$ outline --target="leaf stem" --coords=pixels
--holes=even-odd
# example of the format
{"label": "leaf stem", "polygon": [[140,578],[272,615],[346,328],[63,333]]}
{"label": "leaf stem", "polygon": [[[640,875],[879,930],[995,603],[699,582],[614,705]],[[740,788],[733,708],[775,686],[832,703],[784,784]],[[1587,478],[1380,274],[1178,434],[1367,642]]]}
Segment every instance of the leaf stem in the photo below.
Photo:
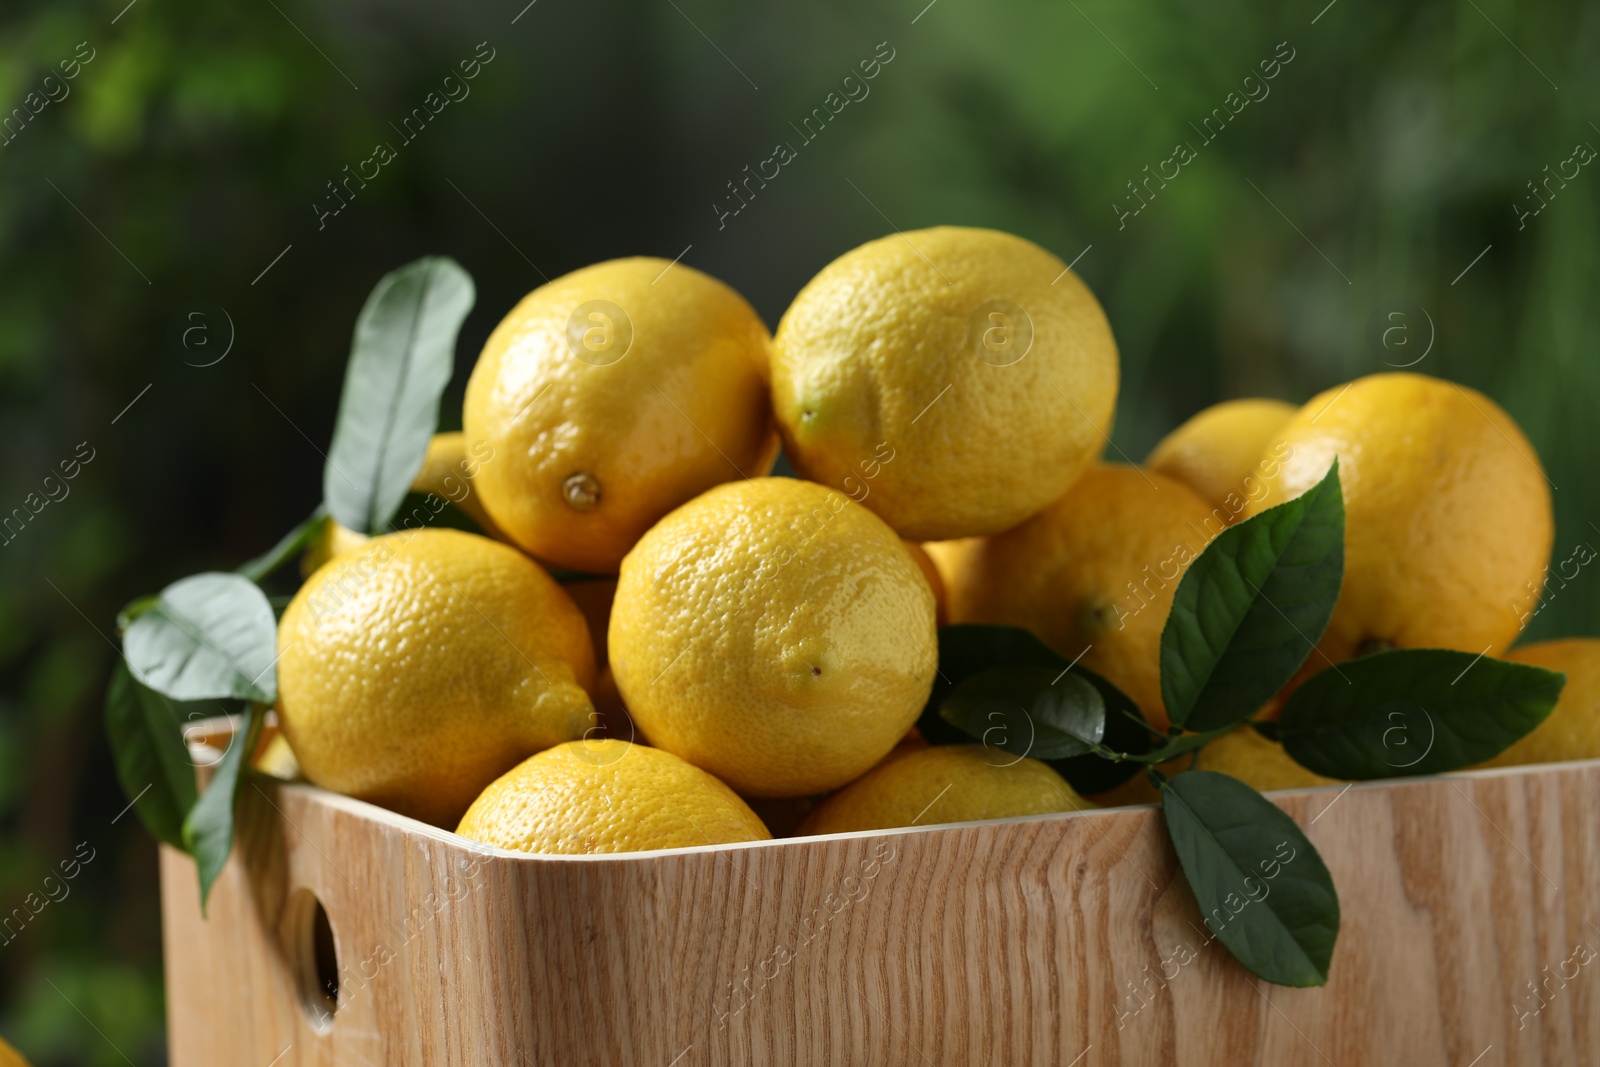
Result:
{"label": "leaf stem", "polygon": [[1119,708],[1118,713],[1124,718],[1135,723],[1157,740],[1162,741],[1167,740],[1167,735],[1158,730],[1140,715],[1133,714],[1126,708]]}
{"label": "leaf stem", "polygon": [[159,600],[159,595],[152,594],[137,598],[131,601],[120,610],[116,619],[116,624],[119,634],[125,631],[134,620],[155,606]]}
{"label": "leaf stem", "polygon": [[329,521],[326,503],[319,505],[309,517],[285,535],[268,551],[237,568],[236,573],[258,584],[302,551],[322,533],[325,524]]}

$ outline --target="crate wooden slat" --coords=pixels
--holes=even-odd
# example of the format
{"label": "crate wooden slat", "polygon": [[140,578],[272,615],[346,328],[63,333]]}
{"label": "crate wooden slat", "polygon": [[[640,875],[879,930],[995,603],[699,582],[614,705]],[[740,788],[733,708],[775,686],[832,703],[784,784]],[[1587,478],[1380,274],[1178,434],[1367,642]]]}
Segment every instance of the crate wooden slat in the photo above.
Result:
{"label": "crate wooden slat", "polygon": [[[314,787],[255,780],[247,784],[237,847],[201,920],[192,861],[167,848],[160,857],[172,1065],[261,1067],[696,1064],[1312,1065],[1401,1064],[1423,1067],[1600,1064],[1600,956],[1576,965],[1575,945],[1600,953],[1600,761],[1274,794],[1319,848],[1339,887],[1344,923],[1327,987],[1297,991],[1256,982],[1206,936],[1153,808],[1129,808],[1011,821],[602,858],[537,858],[493,850]],[[344,977],[339,1011],[324,1028],[302,1002],[314,984],[308,892],[327,908]]]}

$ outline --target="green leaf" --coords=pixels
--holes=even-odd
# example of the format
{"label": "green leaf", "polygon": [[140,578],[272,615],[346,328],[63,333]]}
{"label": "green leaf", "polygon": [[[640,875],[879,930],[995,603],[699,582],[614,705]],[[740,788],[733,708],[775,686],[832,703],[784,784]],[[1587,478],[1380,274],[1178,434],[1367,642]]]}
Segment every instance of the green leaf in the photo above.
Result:
{"label": "green leaf", "polygon": [[1288,755],[1307,768],[1326,777],[1361,780],[1434,774],[1472,766],[1494,757],[1543,722],[1557,702],[1565,682],[1563,673],[1452,650],[1397,649],[1358,658],[1317,674],[1296,689],[1285,705],[1277,731]]}
{"label": "green leaf", "polygon": [[320,536],[328,520],[326,504],[319,506],[311,515],[282,538],[267,552],[237,568],[236,573],[258,584],[295,557]]}
{"label": "green leaf", "polygon": [[[1110,687],[1113,693],[1127,701],[1127,707],[1113,709],[1110,698],[1102,691],[1102,700],[1108,705],[1101,748],[1129,756],[1130,761],[1111,761],[1096,752],[1047,762],[1082,795],[1093,795],[1111,789],[1139,773],[1141,763],[1152,742],[1151,730],[1134,705],[1114,687]],[[1099,677],[1082,671],[1083,679],[1093,685]]]}
{"label": "green leaf", "polygon": [[1162,633],[1160,659],[1162,695],[1173,724],[1203,732],[1237,724],[1252,716],[1295,675],[1328,624],[1342,584],[1344,561],[1344,512],[1337,460],[1322,481],[1302,495],[1223,530],[1185,571]]}
{"label": "green leaf", "polygon": [[[956,685],[978,673],[999,666],[1030,666],[1063,668],[1068,662],[1029,631],[1018,627],[977,624],[962,624],[944,627],[938,631],[938,672],[923,715],[938,722],[938,709]],[[962,735],[953,738],[953,743],[967,743],[970,739]]]}
{"label": "green leaf", "polygon": [[1170,738],[1163,744],[1142,755],[1137,757],[1141,762],[1154,765],[1165,762],[1196,750],[1232,731],[1235,727],[1230,725],[1202,733],[1192,733]]}
{"label": "green leaf", "polygon": [[[971,737],[942,719],[939,709],[956,685],[985,670],[1003,666],[1034,666],[1059,670],[1066,669],[1090,683],[1100,693],[1106,709],[1105,746],[1120,752],[1139,753],[1149,750],[1152,736],[1136,703],[1100,675],[1059,655],[1026,629],[1009,626],[978,624],[960,624],[939,629],[939,671],[917,729],[932,745],[970,743]],[[1111,789],[1140,771],[1137,762],[1112,762],[1091,753],[1050,762],[1080,793],[1091,794]]]}
{"label": "green leaf", "polygon": [[119,612],[116,620],[116,624],[119,634],[124,633],[135,619],[156,605],[160,597],[156,595],[146,595],[129,602]]}
{"label": "green leaf", "polygon": [[421,467],[437,423],[440,398],[452,375],[457,332],[476,298],[472,278],[448,257],[424,257],[385,276],[371,293],[358,319],[324,478],[324,496],[332,518],[353,530],[375,534],[384,532]]}
{"label": "green leaf", "polygon": [[114,757],[118,779],[140,820],[158,840],[179,848],[185,848],[182,833],[184,819],[196,800],[195,772],[182,736],[182,728],[172,703],[164,696],[144,686],[132,677],[124,663],[118,662],[108,687],[106,703],[106,727]]}
{"label": "green leaf", "polygon": [[200,881],[202,916],[212,887],[222,871],[233,846],[237,803],[250,758],[257,746],[265,718],[257,705],[250,704],[232,736],[227,750],[216,764],[212,779],[193,807],[183,825],[182,834],[186,849],[195,859]]}
{"label": "green leaf", "polygon": [[1105,705],[1098,692],[1086,680],[1059,669],[1027,666],[990,668],[958,683],[939,709],[943,719],[976,740],[1018,756],[1042,759],[1056,759],[1085,754],[1104,737]]}
{"label": "green leaf", "polygon": [[1291,986],[1325,985],[1340,923],[1339,903],[1331,875],[1313,846],[1291,818],[1244,782],[1216,772],[1190,771],[1162,783],[1162,802],[1167,830],[1207,928],[1247,970],[1271,982]]}
{"label": "green leaf", "polygon": [[177,701],[234,698],[270,703],[275,700],[276,625],[270,605],[261,590],[243,575],[210,572],[185,578],[167,587],[152,606],[130,622],[122,639],[130,671],[141,683]]}

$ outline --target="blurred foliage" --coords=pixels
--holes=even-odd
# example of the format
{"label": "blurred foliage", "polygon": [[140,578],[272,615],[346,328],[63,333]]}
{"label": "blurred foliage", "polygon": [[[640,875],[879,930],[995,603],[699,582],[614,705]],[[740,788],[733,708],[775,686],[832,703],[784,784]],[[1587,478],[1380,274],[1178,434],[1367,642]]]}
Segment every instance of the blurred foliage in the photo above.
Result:
{"label": "blurred foliage", "polygon": [[[1124,375],[1114,452],[1138,459],[1174,423],[1217,398],[1261,394],[1300,400],[1331,384],[1416,358],[1436,331],[1420,370],[1470,384],[1502,402],[1530,433],[1557,487],[1558,559],[1600,532],[1600,485],[1591,475],[1600,402],[1596,229],[1600,174],[1588,167],[1520,229],[1514,204],[1581,141],[1595,146],[1600,8],[1577,3],[1277,4],[1018,0],[740,5],[728,0],[420,3],[353,0],[232,5],[187,0],[15,0],[0,15],[0,116],[23,102],[85,42],[94,57],[0,152],[0,511],[9,514],[86,441],[95,459],[0,552],[0,910],[15,907],[83,840],[99,851],[72,888],[0,951],[0,1029],[42,1066],[160,1061],[162,1013],[154,849],[117,790],[98,720],[119,604],[188,572],[231,565],[261,550],[315,506],[352,321],[380,274],[425,252],[454,255],[479,282],[443,422],[454,425],[467,367],[497,318],[542,278],[623,253],[677,256],[736,285],[774,325],[791,295],[831,257],[873,236],[944,222],[994,226],[1026,235],[1072,261],[1103,300],[1120,342]],[[1600,632],[1600,578],[1584,572],[1533,623],[1534,636]],[[883,43],[895,57],[814,141],[801,145],[793,128]],[[394,130],[482,41],[495,57],[412,143]],[[1209,144],[1195,130],[1282,42],[1295,57]],[[399,156],[319,230],[313,202],[384,140]],[[718,221],[728,185],[787,139],[799,153],[738,215]],[[1115,205],[1181,141],[1198,156],[1122,226]],[[187,350],[175,342],[199,301],[224,310],[237,335],[226,359],[207,367],[229,332],[214,310],[204,320],[214,347]],[[1411,348],[1383,348],[1381,314],[1407,300]]]}

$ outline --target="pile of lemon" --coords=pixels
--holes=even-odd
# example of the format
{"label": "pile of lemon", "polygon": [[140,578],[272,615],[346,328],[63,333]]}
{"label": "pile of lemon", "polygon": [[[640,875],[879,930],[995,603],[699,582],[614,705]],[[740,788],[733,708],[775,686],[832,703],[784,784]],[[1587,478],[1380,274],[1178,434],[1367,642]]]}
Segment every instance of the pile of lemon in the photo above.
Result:
{"label": "pile of lemon", "polygon": [[[937,626],[968,621],[1023,626],[1123,689],[1163,728],[1158,639],[1184,567],[1228,524],[1299,495],[1339,460],[1347,513],[1346,579],[1337,610],[1307,670],[1387,647],[1439,647],[1501,655],[1538,600],[1554,534],[1548,483],[1530,444],[1502,409],[1473,390],[1414,373],[1367,376],[1296,407],[1269,400],[1236,401],[1204,411],[1165,439],[1143,466],[1106,464],[1120,372],[1111,328],[1090,289],[1056,257],[1022,238],[983,229],[938,228],[876,240],[833,261],[796,296],[774,335],[731,287],[686,266],[644,257],[601,263],[548,283],[521,300],[489,338],[467,386],[462,433],[437,436],[417,486],[470,485],[455,498],[485,533],[426,527],[370,538],[330,526],[313,571],[282,617],[278,636],[281,744],[265,758],[280,770],[501,847],[549,854],[632,851],[1073,810],[1087,805],[1050,766],[976,745],[928,747],[913,730],[938,673]],[[1532,645],[1511,657],[1561,668],[1571,680],[1552,717],[1502,761],[1600,755],[1600,641]],[[1248,726],[1207,748],[1201,762],[1266,788],[1316,781]],[[768,477],[781,448],[799,477]]]}

